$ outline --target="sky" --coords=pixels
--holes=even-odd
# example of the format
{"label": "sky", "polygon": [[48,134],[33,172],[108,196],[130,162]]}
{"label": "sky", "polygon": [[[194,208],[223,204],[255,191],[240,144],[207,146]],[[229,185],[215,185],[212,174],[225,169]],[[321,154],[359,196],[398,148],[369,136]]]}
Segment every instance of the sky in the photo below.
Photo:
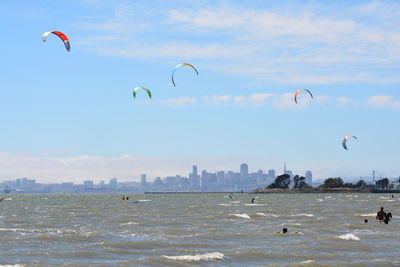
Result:
{"label": "sky", "polygon": [[[82,181],[88,179],[96,181],[117,177],[121,181],[138,181],[141,173],[146,173],[150,181],[157,176],[188,175],[193,164],[210,172],[221,170],[238,170],[242,162],[248,163],[250,171],[276,169],[280,174],[284,163],[296,174],[304,175],[305,171],[312,170],[316,180],[339,176],[350,179],[371,175],[373,169],[386,178],[400,176],[399,152],[400,78],[400,1],[180,1],[141,1],[100,0],[16,1],[0,1],[0,49],[1,53],[0,98],[0,181],[24,177],[35,178],[38,182]],[[67,53],[61,40],[50,34],[44,43],[40,38],[45,31],[63,31],[70,39],[71,51]],[[171,70],[182,61],[195,65],[200,75],[185,66],[175,72],[176,88],[171,83]],[[307,88],[314,94],[313,100],[305,94],[300,95],[298,104],[294,104],[293,95],[299,88]],[[138,86],[148,87],[154,96],[150,100],[142,90],[134,100],[131,90]],[[347,152],[341,145],[343,135],[354,134],[359,140],[349,140]]]}

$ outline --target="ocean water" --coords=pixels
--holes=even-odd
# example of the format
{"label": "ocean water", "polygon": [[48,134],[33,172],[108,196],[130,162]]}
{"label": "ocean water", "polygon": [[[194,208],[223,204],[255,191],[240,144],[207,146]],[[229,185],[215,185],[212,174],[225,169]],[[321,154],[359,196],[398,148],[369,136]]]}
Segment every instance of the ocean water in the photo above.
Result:
{"label": "ocean water", "polygon": [[[7,196],[0,204],[0,266],[55,266],[59,265],[76,266],[400,266],[400,195],[376,194],[235,194],[233,200],[226,194],[165,194],[131,195],[128,201],[120,201],[120,195],[112,194],[81,195],[53,194],[39,195],[19,194]],[[375,222],[375,214],[381,206],[393,213],[393,220],[387,225]],[[288,228],[288,234],[279,234],[283,227]],[[253,196],[257,199],[253,205],[250,200]],[[364,219],[370,220],[366,225]]]}

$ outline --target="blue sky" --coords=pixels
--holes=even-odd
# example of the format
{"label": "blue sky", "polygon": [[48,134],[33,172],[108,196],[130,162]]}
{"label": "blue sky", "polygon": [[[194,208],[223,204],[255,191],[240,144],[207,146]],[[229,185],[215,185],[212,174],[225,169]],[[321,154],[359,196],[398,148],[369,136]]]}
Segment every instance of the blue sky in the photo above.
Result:
{"label": "blue sky", "polygon": [[[180,174],[187,175],[193,163],[209,171],[237,169],[240,163],[247,162],[251,170],[275,168],[281,170],[284,161],[296,173],[302,174],[310,168],[318,180],[337,175],[347,178],[371,175],[372,168],[385,176],[398,176],[400,172],[398,161],[399,143],[400,85],[400,3],[395,1],[317,1],[122,1],[1,1],[0,6],[0,19],[2,59],[0,81],[2,96],[0,100],[1,145],[0,150],[0,181],[26,176],[35,178],[42,182],[110,179],[115,176],[122,180],[136,180],[142,172],[151,177]],[[62,31],[70,38],[71,52],[67,52],[59,39],[50,35],[44,44],[40,35],[49,30]],[[176,73],[175,79],[177,86],[173,87],[170,76],[173,66],[187,61],[197,66],[199,77],[189,68],[181,68]],[[307,88],[315,94],[312,100],[303,94],[297,106],[293,100],[293,93],[300,88]],[[137,86],[146,86],[153,92],[153,99],[148,100],[143,91],[133,100],[132,89]],[[341,139],[348,134],[353,134],[360,139],[352,141],[347,152],[341,146]]]}

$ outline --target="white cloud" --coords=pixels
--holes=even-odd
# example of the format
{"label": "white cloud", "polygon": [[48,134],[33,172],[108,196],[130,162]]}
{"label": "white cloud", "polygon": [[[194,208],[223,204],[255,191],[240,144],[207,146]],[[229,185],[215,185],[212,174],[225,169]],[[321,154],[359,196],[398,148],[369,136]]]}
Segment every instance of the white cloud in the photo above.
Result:
{"label": "white cloud", "polygon": [[400,101],[396,100],[395,100],[393,96],[371,96],[368,100],[366,104],[368,105],[366,106],[370,106],[378,109],[383,108],[400,109]]}
{"label": "white cloud", "polygon": [[346,96],[340,96],[342,97],[337,97],[336,100],[336,104],[339,106],[343,106],[349,103],[350,99]]}
{"label": "white cloud", "polygon": [[183,107],[191,105],[194,105],[196,102],[196,98],[194,97],[180,97],[176,98],[171,98],[163,100],[161,102],[166,105],[172,107]]}
{"label": "white cloud", "polygon": [[274,96],[274,94],[266,93],[256,93],[249,96],[249,102],[254,105],[259,106],[263,105],[268,99]]}
{"label": "white cloud", "polygon": [[[138,3],[130,3],[114,4],[105,18],[89,19],[77,26],[85,29],[85,36],[79,38],[81,47],[90,52],[111,56],[131,58],[173,60],[184,58],[189,60],[194,59],[203,64],[203,68],[269,80],[277,83],[292,84],[328,84],[350,82],[400,82],[395,66],[400,60],[400,33],[396,16],[400,10],[400,4],[376,2],[359,5],[340,6],[332,4],[320,5],[310,2],[305,5],[295,3],[281,8],[271,5],[259,8],[230,3],[211,2],[207,5],[189,3],[179,6],[168,4],[156,9],[151,6],[145,8]],[[98,36],[108,36],[103,40],[99,40]],[[136,15],[140,6],[141,16]],[[93,34],[86,34],[87,30],[92,30]],[[376,7],[378,12],[370,12]]]}

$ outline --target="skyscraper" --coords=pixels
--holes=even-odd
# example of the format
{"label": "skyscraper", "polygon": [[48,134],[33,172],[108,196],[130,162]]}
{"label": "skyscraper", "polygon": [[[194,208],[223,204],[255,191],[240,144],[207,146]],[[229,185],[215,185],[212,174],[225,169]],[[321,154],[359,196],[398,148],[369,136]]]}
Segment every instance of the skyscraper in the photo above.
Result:
{"label": "skyscraper", "polygon": [[196,165],[193,165],[192,169],[192,173],[189,174],[189,186],[191,190],[199,190],[200,188],[200,176],[198,174],[198,169]]}
{"label": "skyscraper", "polygon": [[240,166],[240,183],[242,184],[246,184],[246,183],[248,179],[248,165],[246,163],[242,163]]}
{"label": "skyscraper", "polygon": [[112,189],[116,189],[117,187],[117,178],[114,178],[110,179],[110,180],[109,184]]}
{"label": "skyscraper", "polygon": [[141,186],[145,188],[146,186],[147,188],[147,181],[146,174],[141,174]]}
{"label": "skyscraper", "polygon": [[307,171],[305,174],[305,179],[306,177],[305,181],[308,185],[312,186],[312,173],[311,171]]}

